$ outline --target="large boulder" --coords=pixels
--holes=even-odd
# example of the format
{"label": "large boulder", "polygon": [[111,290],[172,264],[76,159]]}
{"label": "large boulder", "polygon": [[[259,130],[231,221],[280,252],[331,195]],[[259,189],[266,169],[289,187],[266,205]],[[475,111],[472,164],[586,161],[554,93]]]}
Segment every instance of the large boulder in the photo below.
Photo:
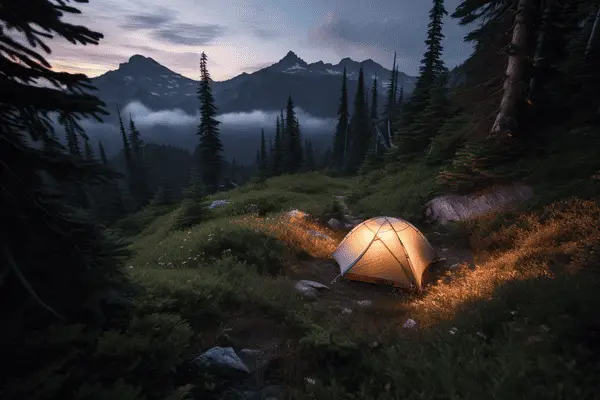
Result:
{"label": "large boulder", "polygon": [[530,186],[519,183],[511,185],[497,186],[485,192],[469,195],[445,195],[439,196],[429,201],[424,207],[425,218],[427,222],[432,223],[446,224],[452,221],[463,221],[489,212],[500,211],[512,203],[530,199],[533,195],[533,190]]}

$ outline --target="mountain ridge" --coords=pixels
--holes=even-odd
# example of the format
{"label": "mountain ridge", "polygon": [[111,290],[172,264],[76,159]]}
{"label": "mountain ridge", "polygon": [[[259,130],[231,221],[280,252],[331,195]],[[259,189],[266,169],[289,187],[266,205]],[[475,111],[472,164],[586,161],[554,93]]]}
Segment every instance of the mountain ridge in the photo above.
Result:
{"label": "mountain ridge", "polygon": [[[216,104],[220,112],[248,112],[256,110],[278,110],[285,106],[288,95],[291,95],[296,105],[309,113],[318,117],[335,117],[338,107],[342,70],[346,68],[349,81],[357,81],[359,68],[363,67],[365,75],[365,87],[370,89],[373,78],[378,77],[379,95],[383,98],[387,91],[388,81],[391,71],[372,60],[354,61],[348,57],[342,58],[338,64],[325,63],[321,61],[308,64],[293,51],[289,51],[283,58],[271,65],[250,73],[243,73],[226,80],[213,82],[213,90]],[[184,76],[159,63],[154,59],[138,54],[134,54],[117,68],[92,79],[93,84],[99,89],[98,95],[108,106],[111,113],[118,104],[127,104],[133,101],[138,101],[154,111],[179,108],[189,113],[195,113],[197,109],[196,93],[198,81]],[[411,93],[417,78],[399,72],[399,84],[404,87],[405,93]],[[348,86],[348,95],[351,100],[356,92],[356,87],[351,82]]]}

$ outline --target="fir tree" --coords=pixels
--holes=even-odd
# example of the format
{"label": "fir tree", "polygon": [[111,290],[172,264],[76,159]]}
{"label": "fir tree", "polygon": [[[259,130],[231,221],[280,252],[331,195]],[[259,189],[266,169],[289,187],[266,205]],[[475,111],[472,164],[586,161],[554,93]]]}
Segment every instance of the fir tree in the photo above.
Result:
{"label": "fir tree", "polygon": [[129,190],[133,193],[135,182],[135,177],[134,170],[132,153],[130,145],[121,114],[119,109],[117,108],[120,132],[123,145],[123,151],[127,173]]}
{"label": "fir tree", "polygon": [[188,186],[184,189],[182,193],[185,200],[189,200],[197,202],[202,201],[206,194],[206,188],[203,182],[201,174],[199,172],[197,167],[193,167],[191,171]]}
{"label": "fir tree", "polygon": [[200,64],[201,78],[198,91],[198,95],[200,102],[200,111],[201,121],[198,128],[198,134],[200,138],[199,149],[203,179],[209,193],[213,193],[217,191],[219,187],[219,182],[223,161],[222,153],[223,147],[220,139],[219,128],[220,121],[216,121],[217,110],[214,104],[214,99],[211,86],[212,80],[207,68],[207,57],[204,51],[201,55]]}
{"label": "fir tree", "polygon": [[[88,163],[66,152],[45,152],[39,148],[53,136],[52,113],[58,114],[58,123],[77,136],[83,135],[78,119],[108,115],[101,100],[88,92],[92,86],[86,75],[54,71],[41,52],[51,53],[49,37],[61,36],[73,44],[97,44],[103,35],[63,21],[80,12],[73,5],[42,0],[35,2],[2,2],[0,17],[0,77],[0,175],[2,222],[0,226],[0,263],[2,270],[1,304],[0,315],[3,326],[11,327],[11,336],[27,341],[33,328],[38,336],[44,328],[62,318],[69,323],[83,321],[101,327],[106,321],[106,309],[99,307],[115,284],[124,279],[117,256],[123,249],[106,237],[102,229],[64,201],[63,186],[102,181],[114,175],[96,163]],[[3,356],[10,360],[24,357],[23,348],[3,346]],[[42,81],[54,83],[46,88],[35,84]],[[14,41],[21,34],[28,40]],[[56,391],[56,397],[69,396]],[[62,184],[48,186],[53,181]],[[38,129],[41,121],[45,129]],[[89,310],[84,316],[84,307]]]}
{"label": "fir tree", "polygon": [[75,129],[74,124],[70,121],[65,121],[65,129],[67,145],[67,149],[71,155],[81,158],[82,156],[80,147],[79,142],[78,133]]}
{"label": "fir tree", "polygon": [[443,0],[433,0],[433,5],[429,13],[430,21],[428,25],[427,37],[425,41],[426,49],[419,69],[420,73],[410,100],[406,106],[403,115],[403,124],[410,125],[419,113],[425,109],[429,100],[430,91],[438,76],[442,73],[446,71],[442,57],[443,48],[442,43],[444,36],[442,32],[443,19],[447,12],[444,6]]}
{"label": "fir tree", "polygon": [[348,148],[349,148],[346,164],[346,171],[349,173],[355,173],[364,159],[366,154],[371,134],[369,119],[366,108],[365,99],[364,76],[362,66],[359,71],[357,94],[354,101],[354,112],[350,121],[349,133],[350,133]]}
{"label": "fir tree", "polygon": [[273,148],[273,154],[270,160],[271,166],[271,174],[274,176],[279,176],[282,172],[283,154],[282,131],[282,127],[279,115],[276,120],[275,138]]}
{"label": "fir tree", "polygon": [[340,173],[345,166],[347,147],[347,140],[349,121],[348,103],[347,84],[347,77],[346,68],[344,68],[342,79],[342,84],[340,102],[338,109],[338,120],[334,137],[332,160],[333,165]]}
{"label": "fir tree", "polygon": [[100,157],[100,159],[103,165],[108,166],[108,162],[104,147],[101,141],[99,141],[98,145]]}
{"label": "fir tree", "polygon": [[142,152],[143,143],[140,133],[136,126],[131,114],[130,113],[129,128],[129,142],[131,149],[132,156],[135,160],[136,164],[140,162],[142,157],[141,150]]}
{"label": "fir tree", "polygon": [[371,105],[370,114],[371,120],[375,123],[377,122],[379,118],[378,111],[378,81],[376,76],[373,80]]}
{"label": "fir tree", "polygon": [[264,129],[261,130],[260,150],[259,159],[258,161],[259,173],[262,177],[266,177],[268,168],[267,161],[267,154],[265,137],[264,133]]}
{"label": "fir tree", "polygon": [[[44,148],[43,146],[44,152],[46,152],[53,153],[61,151],[63,148],[56,134],[57,133],[53,131],[51,132],[50,132],[46,135],[42,134],[41,137],[43,138],[44,144]],[[44,132],[43,129],[42,132]]]}
{"label": "fir tree", "polygon": [[303,163],[302,148],[301,136],[299,123],[296,116],[292,98],[289,96],[287,101],[286,114],[285,127],[287,146],[284,156],[286,161],[286,165],[285,172],[290,173],[298,172],[301,168]]}
{"label": "fir tree", "polygon": [[402,143],[405,149],[405,153],[416,152],[422,151],[427,148],[432,138],[436,136],[439,130],[444,124],[449,115],[448,82],[448,73],[440,73],[430,91],[428,104],[424,110],[417,116],[411,128],[411,133],[409,137],[404,137]]}
{"label": "fir tree", "polygon": [[396,89],[397,85],[396,80],[397,76],[396,69],[396,53],[394,53],[394,57],[393,64],[390,76],[390,80],[388,85],[387,98],[386,102],[384,105],[382,113],[382,118],[386,123],[394,120],[394,114],[396,99]]}
{"label": "fir tree", "polygon": [[272,160],[275,154],[275,151],[273,141],[273,139],[270,135],[269,140],[268,150],[267,163],[266,161],[267,167],[267,172],[269,176],[273,176],[272,164]]}
{"label": "fir tree", "polygon": [[84,159],[87,161],[93,161],[94,159],[94,153],[92,148],[90,144],[88,139],[86,139],[84,143]]}

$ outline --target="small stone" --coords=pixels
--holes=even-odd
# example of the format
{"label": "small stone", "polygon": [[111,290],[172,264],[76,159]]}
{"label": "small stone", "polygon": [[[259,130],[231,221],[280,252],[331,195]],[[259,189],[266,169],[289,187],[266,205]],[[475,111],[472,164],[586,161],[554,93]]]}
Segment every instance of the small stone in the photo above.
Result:
{"label": "small stone", "polygon": [[372,301],[370,300],[359,300],[361,301],[357,301],[357,304],[362,307],[368,307],[372,305]]}
{"label": "small stone", "polygon": [[215,366],[246,373],[250,373],[248,368],[235,352],[232,347],[213,347],[195,359],[195,363],[201,366]]}
{"label": "small stone", "polygon": [[346,308],[342,309],[342,314],[347,315],[351,314],[353,311],[353,310],[349,308]]}
{"label": "small stone", "polygon": [[417,326],[417,322],[416,321],[412,319],[408,319],[403,325],[403,328],[406,328],[411,329],[416,327]]}

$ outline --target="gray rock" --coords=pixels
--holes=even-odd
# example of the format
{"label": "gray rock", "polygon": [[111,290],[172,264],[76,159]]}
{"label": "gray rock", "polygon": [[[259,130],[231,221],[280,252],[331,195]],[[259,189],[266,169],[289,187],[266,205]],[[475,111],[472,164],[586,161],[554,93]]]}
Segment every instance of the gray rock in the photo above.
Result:
{"label": "gray rock", "polygon": [[215,200],[210,204],[208,208],[213,209],[219,207],[224,206],[231,203],[230,200]]}
{"label": "gray rock", "polygon": [[330,219],[329,219],[327,223],[329,227],[330,227],[333,229],[340,229],[344,228],[344,224],[340,221],[338,219],[332,218]]}
{"label": "gray rock", "polygon": [[357,301],[357,304],[362,307],[368,307],[372,305],[372,301],[370,300],[359,300],[361,301]]}
{"label": "gray rock", "polygon": [[219,369],[223,372],[228,373],[228,372],[249,374],[251,372],[248,368],[235,352],[232,347],[213,347],[195,359],[194,362],[198,365],[203,367]]}
{"label": "gray rock", "polygon": [[296,283],[295,288],[298,291],[306,297],[310,299],[317,299],[319,292],[325,290],[329,290],[329,287],[320,283],[308,280],[301,280]]}
{"label": "gray rock", "polygon": [[425,204],[424,209],[425,218],[428,222],[433,223],[446,224],[453,221],[463,221],[489,212],[500,211],[511,203],[524,201],[530,199],[533,195],[533,190],[530,186],[518,183],[513,185],[499,186],[492,188],[486,192],[469,195],[445,195],[436,197]]}
{"label": "gray rock", "polygon": [[322,239],[329,240],[331,240],[331,236],[330,238],[329,236],[324,234],[317,231],[311,230],[306,231],[312,236]]}

